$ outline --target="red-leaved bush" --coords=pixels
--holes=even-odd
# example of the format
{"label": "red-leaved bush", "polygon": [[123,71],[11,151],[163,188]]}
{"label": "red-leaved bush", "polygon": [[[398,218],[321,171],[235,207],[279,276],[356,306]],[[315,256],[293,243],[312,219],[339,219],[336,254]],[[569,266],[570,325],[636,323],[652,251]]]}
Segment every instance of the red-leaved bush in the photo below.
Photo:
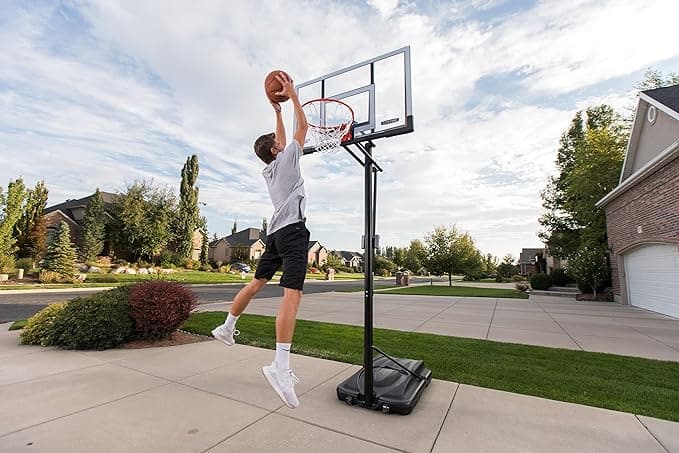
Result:
{"label": "red-leaved bush", "polygon": [[180,284],[161,280],[156,280],[138,284],[132,289],[129,299],[131,315],[135,322],[136,333],[140,338],[153,340],[166,338],[187,320],[191,312],[198,304],[194,293]]}

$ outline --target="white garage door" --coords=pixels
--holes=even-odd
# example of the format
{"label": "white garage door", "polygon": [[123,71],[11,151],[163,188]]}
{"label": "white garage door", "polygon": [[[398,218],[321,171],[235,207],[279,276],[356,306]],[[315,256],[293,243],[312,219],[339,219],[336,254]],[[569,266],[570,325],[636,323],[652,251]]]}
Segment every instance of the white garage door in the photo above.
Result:
{"label": "white garage door", "polygon": [[626,271],[628,295],[630,304],[636,306],[664,314],[679,318],[679,250],[676,245],[664,244],[653,244],[639,247],[626,254],[624,259]]}

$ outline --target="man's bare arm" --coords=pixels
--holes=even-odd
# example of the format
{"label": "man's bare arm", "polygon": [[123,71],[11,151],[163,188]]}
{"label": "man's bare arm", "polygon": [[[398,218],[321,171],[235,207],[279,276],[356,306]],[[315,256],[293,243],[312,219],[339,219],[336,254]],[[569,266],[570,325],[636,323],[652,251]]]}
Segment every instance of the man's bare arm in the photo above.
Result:
{"label": "man's bare arm", "polygon": [[284,75],[280,74],[276,77],[282,85],[282,90],[278,94],[288,96],[293,103],[297,128],[294,133],[294,139],[299,143],[302,148],[304,145],[308,128],[308,124],[305,113],[302,108],[297,94],[294,88],[293,81]]}
{"label": "man's bare arm", "polygon": [[284,123],[281,111],[281,106],[277,103],[271,103],[275,111],[276,124],[275,131],[276,140],[281,148],[285,147],[287,143],[286,135]]}

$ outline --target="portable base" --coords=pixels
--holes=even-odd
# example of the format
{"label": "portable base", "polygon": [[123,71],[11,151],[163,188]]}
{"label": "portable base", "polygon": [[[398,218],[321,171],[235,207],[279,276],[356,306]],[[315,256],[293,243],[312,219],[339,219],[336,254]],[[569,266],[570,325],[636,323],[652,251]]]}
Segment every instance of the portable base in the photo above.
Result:
{"label": "portable base", "polygon": [[[381,410],[386,413],[396,413],[404,415],[411,413],[418,401],[423,391],[431,381],[432,375],[431,370],[425,368],[423,361],[399,358],[389,358],[383,355],[376,355],[373,360],[373,400],[366,404],[364,388],[365,374],[363,368],[353,375],[338,385],[337,390],[338,399],[350,405],[356,405],[375,410]],[[399,365],[395,364],[395,360]]]}

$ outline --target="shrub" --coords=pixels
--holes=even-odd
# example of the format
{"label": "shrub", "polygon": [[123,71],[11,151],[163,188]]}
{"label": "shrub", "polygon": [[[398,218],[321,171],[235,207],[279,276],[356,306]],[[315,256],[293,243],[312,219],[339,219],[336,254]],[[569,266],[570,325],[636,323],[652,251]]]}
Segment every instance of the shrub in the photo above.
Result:
{"label": "shrub", "polygon": [[526,292],[530,287],[531,286],[527,283],[529,282],[521,281],[520,282],[516,282],[515,285],[516,289],[522,291],[522,292]]}
{"label": "shrub", "polygon": [[480,280],[481,276],[479,275],[475,275],[465,274],[463,278],[463,281],[476,281]]}
{"label": "shrub", "polygon": [[199,261],[191,259],[187,259],[183,264],[184,267],[189,270],[198,270],[201,265]]}
{"label": "shrub", "polygon": [[218,268],[219,273],[228,273],[231,269],[231,265],[229,264],[225,264],[227,265],[223,265]]}
{"label": "shrub", "polygon": [[202,271],[209,272],[213,270],[212,266],[209,264],[201,264],[199,270]]}
{"label": "shrub", "polygon": [[29,272],[35,268],[35,260],[31,258],[21,258],[16,261],[16,268],[19,269],[24,269],[25,273]]}
{"label": "shrub", "polygon": [[578,250],[575,254],[569,261],[567,271],[576,281],[580,291],[589,293],[593,292],[595,300],[597,293],[610,284],[610,271],[606,262],[605,251],[602,247],[598,246],[589,247],[585,246]]}
{"label": "shrub", "polygon": [[534,273],[530,278],[530,284],[533,289],[538,290],[547,290],[552,284],[551,278],[548,274],[544,273]]}
{"label": "shrub", "polygon": [[192,291],[177,283],[159,280],[155,280],[142,283],[135,286],[130,295],[130,301],[131,315],[134,320],[137,334],[144,339],[161,339],[167,337],[184,323],[197,304],[196,298]]}
{"label": "shrub", "polygon": [[71,300],[55,319],[52,328],[52,334],[49,339],[50,344],[58,345],[74,349],[96,349],[101,350],[115,347],[124,342],[134,338],[134,322],[130,315],[130,309],[128,301],[131,286],[122,286],[111,290],[101,292],[88,296]]}
{"label": "shrub", "polygon": [[512,276],[512,281],[517,282],[522,282],[526,280],[526,278],[525,277],[521,275],[516,274]]}
{"label": "shrub", "polygon": [[550,273],[554,286],[564,286],[574,281],[566,273],[565,269],[554,269],[551,274]]}
{"label": "shrub", "polygon": [[54,321],[68,303],[65,302],[56,302],[47,306],[28,319],[26,324],[22,331],[20,336],[22,344],[38,345],[45,346],[49,345],[49,339],[52,333]]}
{"label": "shrub", "polygon": [[39,273],[39,283],[74,283],[74,280],[73,276],[69,276],[61,274],[56,272],[45,270],[41,270]]}

